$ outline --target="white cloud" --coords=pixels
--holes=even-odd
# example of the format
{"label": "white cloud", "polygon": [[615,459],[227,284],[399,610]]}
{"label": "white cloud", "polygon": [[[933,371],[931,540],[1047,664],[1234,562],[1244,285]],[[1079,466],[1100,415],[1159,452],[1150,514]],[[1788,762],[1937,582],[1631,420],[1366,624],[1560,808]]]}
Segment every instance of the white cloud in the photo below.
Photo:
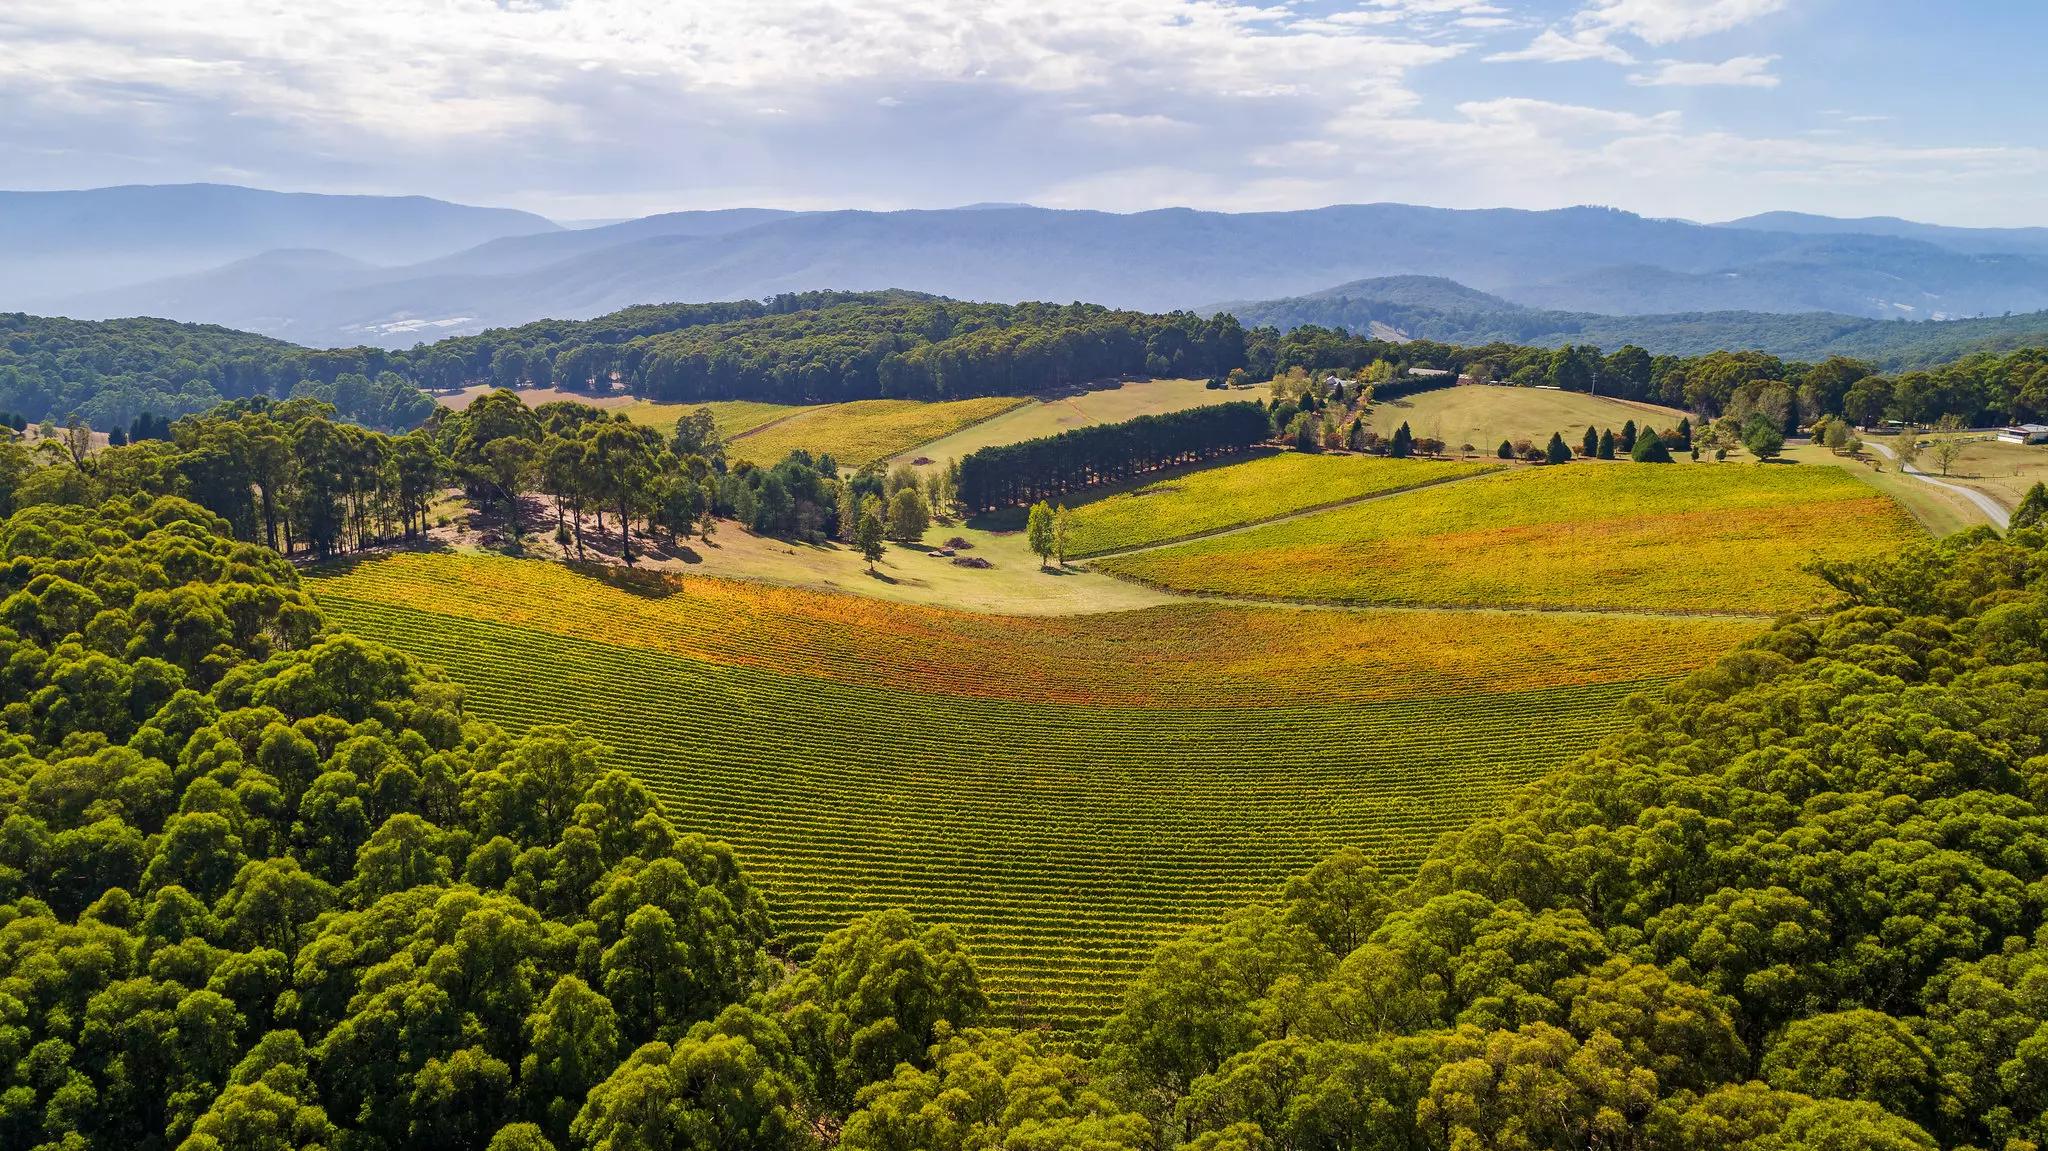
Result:
{"label": "white cloud", "polygon": [[1535,38],[1530,45],[1523,49],[1496,53],[1485,57],[1486,62],[1524,62],[1563,63],[1596,60],[1626,65],[1637,62],[1630,53],[1608,41],[1603,34],[1585,30],[1567,36],[1554,29],[1546,29]]}
{"label": "white cloud", "polygon": [[1194,126],[1184,121],[1160,114],[1130,114],[1119,112],[1101,112],[1088,115],[1085,120],[1090,125],[1114,132],[1150,132],[1191,130]]}
{"label": "white cloud", "polygon": [[[1277,0],[347,0],[310,5],[248,0],[0,0],[0,169],[18,186],[213,179],[317,190],[417,192],[593,218],[693,206],[894,207],[1004,199],[1124,210],[1168,205],[1260,209],[1384,199],[1466,206],[1620,203],[1658,214],[1721,218],[1776,206],[1853,213],[2033,218],[2048,167],[2039,148],[1915,149],[1871,139],[1877,128],[1837,137],[1711,133],[1657,105],[1670,83],[1764,83],[1768,57],[1694,65],[1657,46],[1721,32],[1785,8],[1788,0],[1577,0],[1577,14],[1541,31],[1523,6],[1462,0],[1350,0],[1336,16]],[[1607,61],[1643,79],[1622,107],[1535,98],[1554,89],[1417,83],[1430,67],[1530,37],[1500,59]],[[1440,88],[1470,95],[1450,108],[1419,93]]]}
{"label": "white cloud", "polygon": [[1728,31],[1785,9],[1791,0],[1590,0],[1571,19],[1572,30],[1569,35],[1554,28],[1544,30],[1527,48],[1486,56],[1487,61],[1571,62],[1597,60],[1627,65],[1637,62],[1627,50],[1613,43],[1616,36],[1628,36],[1652,45],[1663,45]]}
{"label": "white cloud", "polygon": [[1643,86],[1730,86],[1774,88],[1780,84],[1780,78],[1768,71],[1776,56],[1740,56],[1719,63],[1658,60],[1653,71],[1634,74],[1629,77],[1631,83]]}
{"label": "white cloud", "polygon": [[1633,133],[1670,131],[1679,125],[1680,113],[1670,111],[1649,115],[1527,98],[1501,98],[1458,104],[1456,110],[1475,123],[1495,127],[1526,127],[1544,133]]}
{"label": "white cloud", "polygon": [[1594,0],[1575,20],[1580,26],[1630,34],[1651,44],[1662,45],[1727,31],[1784,10],[1791,0]]}

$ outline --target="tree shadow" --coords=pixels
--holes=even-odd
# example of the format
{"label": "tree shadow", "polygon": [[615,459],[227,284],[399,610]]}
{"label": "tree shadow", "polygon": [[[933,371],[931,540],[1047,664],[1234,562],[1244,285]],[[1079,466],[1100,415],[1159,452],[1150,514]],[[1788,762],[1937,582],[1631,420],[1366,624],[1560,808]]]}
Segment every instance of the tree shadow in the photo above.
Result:
{"label": "tree shadow", "polygon": [[422,535],[410,541],[400,538],[376,542],[366,548],[321,558],[308,551],[298,551],[284,557],[295,566],[324,575],[348,574],[362,564],[404,553],[435,554],[452,554],[457,550],[447,542],[428,535]]}
{"label": "tree shadow", "polygon": [[588,560],[566,559],[564,565],[575,573],[636,596],[648,599],[664,599],[682,593],[684,589],[677,581],[658,571],[627,568],[618,564]]}

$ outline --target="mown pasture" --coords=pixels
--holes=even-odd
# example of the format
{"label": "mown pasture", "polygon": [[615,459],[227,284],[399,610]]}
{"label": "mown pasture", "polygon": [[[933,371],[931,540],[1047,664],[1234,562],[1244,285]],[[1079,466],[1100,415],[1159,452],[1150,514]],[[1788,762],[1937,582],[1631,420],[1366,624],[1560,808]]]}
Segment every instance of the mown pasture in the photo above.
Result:
{"label": "mown pasture", "polygon": [[1408,424],[1413,435],[1443,440],[1454,450],[1467,443],[1489,454],[1504,440],[1528,439],[1540,447],[1554,431],[1576,448],[1587,427],[1613,430],[1618,434],[1628,422],[1665,429],[1675,428],[1686,415],[1685,411],[1559,389],[1467,384],[1418,393],[1409,397],[1373,404],[1369,424],[1381,436],[1391,437],[1402,422]]}
{"label": "mown pasture", "polygon": [[1099,616],[996,617],[747,583],[571,570],[537,561],[421,553],[366,561],[313,580],[321,604],[341,625],[443,667],[465,688],[468,708],[512,726],[569,721],[608,743],[686,826],[731,841],[768,891],[785,943],[798,953],[853,914],[893,904],[958,924],[975,945],[995,997],[1009,1020],[1078,1029],[1101,1019],[1153,946],[1226,909],[1271,894],[1284,879],[1340,845],[1359,844],[1394,869],[1414,862],[1439,832],[1493,809],[1507,790],[1586,748],[1617,725],[1620,699],[1690,670],[1756,632],[1751,621],[1482,612],[1338,612],[1188,603]]}
{"label": "mown pasture", "polygon": [[1815,558],[1862,559],[1886,554],[1925,535],[1896,503],[1840,469],[1788,464],[1655,465],[1583,461],[1561,466],[1518,469],[1279,522],[1232,534],[1095,562],[1100,569],[1179,591],[1348,603],[1761,613],[1808,610],[1831,595],[1823,580],[1801,569]]}

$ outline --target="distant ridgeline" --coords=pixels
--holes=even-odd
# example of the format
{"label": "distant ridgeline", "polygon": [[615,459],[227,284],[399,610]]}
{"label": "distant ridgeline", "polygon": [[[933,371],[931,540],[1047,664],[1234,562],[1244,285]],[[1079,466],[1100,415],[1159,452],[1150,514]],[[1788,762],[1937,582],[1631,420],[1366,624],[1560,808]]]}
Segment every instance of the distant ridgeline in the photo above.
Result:
{"label": "distant ridgeline", "polygon": [[1864,359],[1888,370],[1922,369],[1981,351],[2009,351],[2048,343],[2048,312],[1939,321],[1889,320],[1831,312],[1707,311],[1619,315],[1531,308],[1435,276],[1391,276],[1349,284],[1304,296],[1217,305],[1249,327],[1283,330],[1309,326],[1364,332],[1390,329],[1408,338],[1470,346],[1500,342],[1553,348],[1568,344],[1589,344],[1608,349],[1633,344],[1674,356],[1694,356],[1727,349],[1753,349],[1788,359],[1816,361],[1839,355]]}
{"label": "distant ridgeline", "polygon": [[[1397,370],[1428,367],[1503,383],[1551,387],[1666,403],[1711,415],[1762,404],[1793,425],[1826,412],[1867,424],[1885,418],[1927,422],[1952,413],[1972,422],[2048,419],[2048,353],[2035,346],[2003,354],[1976,352],[1935,368],[1884,373],[1872,362],[1835,356],[1810,364],[1752,351],[1657,356],[1626,342],[1607,352],[1587,341],[1554,347],[1388,340],[1317,325],[1245,328],[1234,315],[1150,314],[1086,305],[968,303],[904,291],[787,294],[764,300],[634,307],[588,321],[544,321],[392,352],[373,348],[314,350],[223,328],[141,319],[89,322],[0,314],[0,408],[35,420],[80,418],[97,428],[127,427],[137,415],[176,416],[259,394],[326,401],[346,420],[383,430],[411,429],[432,414],[435,404],[416,388],[549,386],[589,394],[623,390],[658,401],[686,403],[731,399],[816,403],[883,397],[934,399],[1021,393],[1133,374],[1257,382],[1293,369],[1348,374],[1384,361]],[[1438,293],[1425,302],[1449,308],[1467,297]],[[1948,329],[1952,325],[1878,324],[1882,329]]]}

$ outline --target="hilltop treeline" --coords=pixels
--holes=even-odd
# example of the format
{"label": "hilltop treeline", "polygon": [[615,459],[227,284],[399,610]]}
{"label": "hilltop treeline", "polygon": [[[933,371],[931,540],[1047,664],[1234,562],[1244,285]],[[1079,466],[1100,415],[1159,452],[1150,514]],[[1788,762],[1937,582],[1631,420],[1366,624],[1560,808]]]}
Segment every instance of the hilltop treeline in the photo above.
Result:
{"label": "hilltop treeline", "polygon": [[1931,424],[1951,414],[1971,425],[2048,419],[2048,349],[2030,348],[2005,354],[1977,353],[1937,368],[1884,375],[1867,362],[1837,356],[1816,364],[1791,362],[1756,352],[1719,351],[1696,357],[1654,356],[1632,344],[1607,353],[1586,344],[1547,349],[1502,344],[1468,347],[1422,342],[1396,343],[1315,327],[1301,327],[1279,337],[1264,328],[1254,332],[1248,346],[1248,378],[1299,368],[1310,371],[1354,371],[1383,360],[1403,369],[1416,366],[1453,369],[1483,381],[1525,386],[1538,385],[1654,402],[1714,416],[1763,405],[1796,427],[1826,415],[1842,415],[1863,426],[1886,420]]}
{"label": "hilltop treeline", "polygon": [[1547,386],[1653,401],[1710,415],[1765,409],[1793,428],[1833,414],[1863,425],[1886,420],[1929,424],[1951,415],[1971,424],[2048,420],[2048,349],[1974,353],[1937,367],[1882,373],[1870,362],[1838,356],[1811,365],[1751,351],[1716,351],[1696,356],[1653,355],[1639,347],[1483,345],[1388,341],[1317,326],[1245,330],[1234,318],[1121,311],[1083,304],[978,304],[894,292],[786,294],[769,300],[637,307],[588,321],[547,321],[391,352],[370,348],[314,351],[230,330],[152,320],[80,321],[0,315],[0,408],[37,421],[77,418],[98,429],[126,428],[140,415],[175,416],[258,395],[330,402],[343,419],[390,432],[419,426],[435,408],[419,388],[552,386],[575,392],[629,392],[665,403],[739,399],[816,403],[880,397],[927,399],[1026,393],[1107,377],[1141,374],[1258,382],[1289,370],[1350,373],[1384,362],[1398,369],[1432,366],[1502,383]]}
{"label": "hilltop treeline", "polygon": [[91,322],[0,313],[0,408],[26,416],[31,422],[79,420],[98,429],[127,428],[138,416],[172,417],[206,410],[226,401],[260,396],[312,399],[332,404],[345,420],[392,432],[416,426],[434,410],[433,401],[414,387],[405,363],[376,348],[317,351],[230,329],[143,318]]}
{"label": "hilltop treeline", "polygon": [[872,398],[940,399],[1034,391],[1129,373],[1215,378],[1244,363],[1244,330],[1231,318],[1202,319],[1186,313],[1157,315],[1085,305],[966,303],[908,291],[862,293],[820,292],[787,294],[760,301],[633,308],[591,321],[547,321],[440,342],[393,355],[395,369],[423,387],[449,388],[483,381],[500,387],[551,386],[572,391],[626,390],[664,403],[746,399],[793,403],[820,403]]}
{"label": "hilltop treeline", "polygon": [[977,450],[960,461],[956,497],[971,511],[980,512],[1056,497],[1094,484],[1118,482],[1149,471],[1247,451],[1272,436],[1268,412],[1256,403],[1234,402],[1070,430],[1051,436]]}

